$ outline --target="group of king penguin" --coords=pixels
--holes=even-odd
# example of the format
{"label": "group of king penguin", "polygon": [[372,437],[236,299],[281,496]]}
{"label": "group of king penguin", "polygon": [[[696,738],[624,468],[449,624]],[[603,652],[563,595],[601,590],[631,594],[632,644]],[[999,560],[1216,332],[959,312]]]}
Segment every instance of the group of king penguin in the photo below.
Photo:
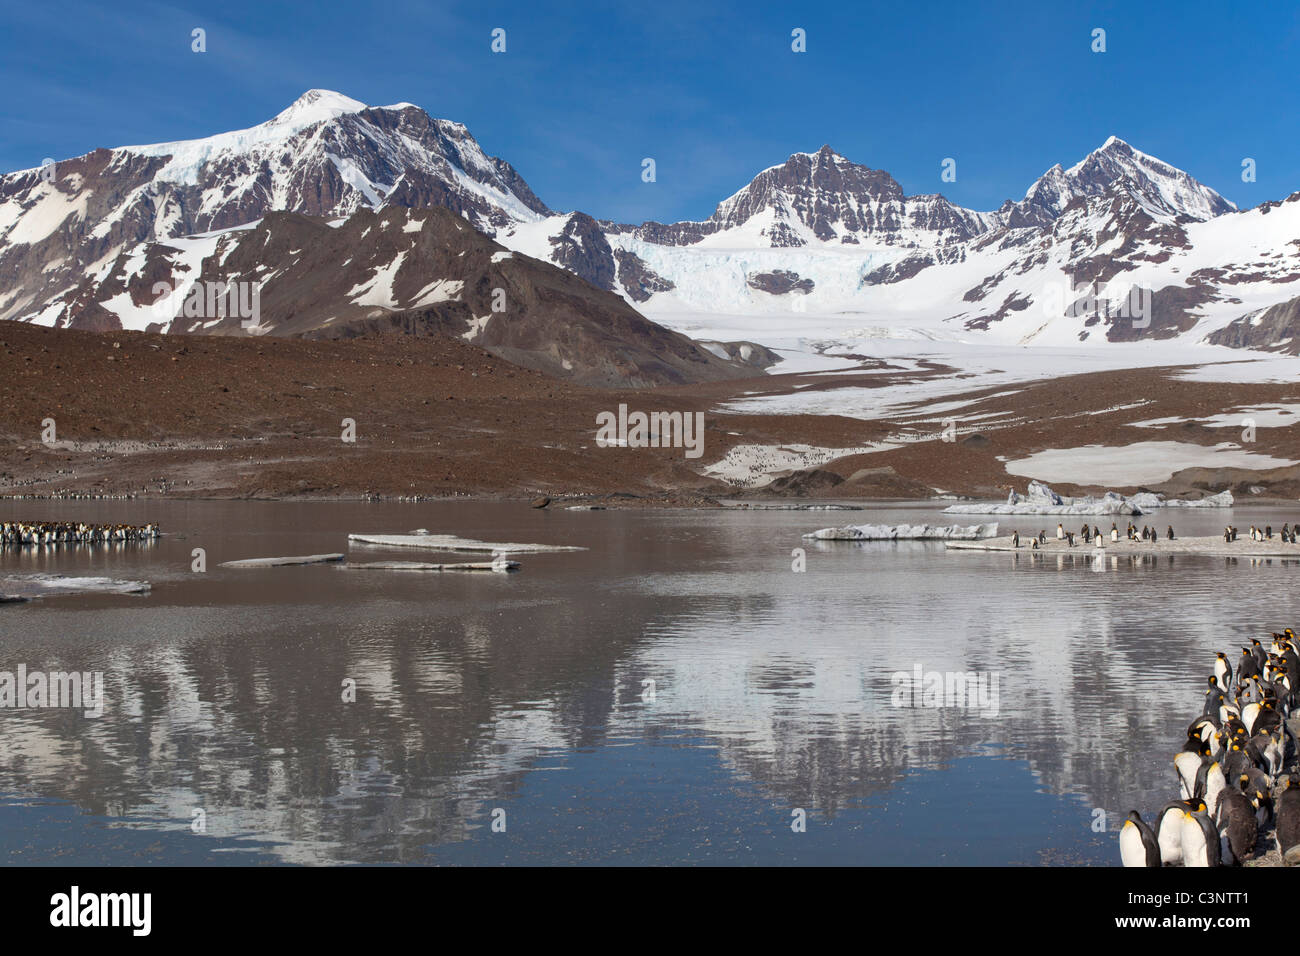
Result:
{"label": "group of king penguin", "polygon": [[1300,865],[1300,770],[1296,737],[1286,724],[1300,698],[1300,657],[1296,633],[1288,627],[1283,634],[1273,633],[1268,648],[1258,638],[1242,650],[1235,672],[1226,654],[1219,652],[1208,680],[1203,711],[1188,727],[1186,742],[1173,761],[1181,798],[1164,806],[1151,826],[1134,810],[1128,816],[1119,833],[1120,853],[1124,867],[1157,867],[1174,864],[1192,867],[1239,866],[1254,855],[1259,837],[1274,826],[1274,841],[1285,865]]}

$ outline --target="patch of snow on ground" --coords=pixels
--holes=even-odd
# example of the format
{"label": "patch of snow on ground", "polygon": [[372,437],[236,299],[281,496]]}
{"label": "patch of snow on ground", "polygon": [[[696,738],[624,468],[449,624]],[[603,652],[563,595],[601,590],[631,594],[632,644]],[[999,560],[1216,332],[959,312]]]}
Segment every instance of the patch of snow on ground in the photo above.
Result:
{"label": "patch of snow on ground", "polygon": [[1258,407],[1242,407],[1233,412],[1204,417],[1188,418],[1170,417],[1130,423],[1131,427],[1153,428],[1193,421],[1207,427],[1246,427],[1248,418],[1258,428],[1286,427],[1300,422],[1300,404],[1272,404]]}
{"label": "patch of snow on ground", "polygon": [[1294,460],[1275,458],[1266,454],[1247,451],[1233,443],[1220,443],[1212,447],[1173,441],[1152,441],[1120,446],[1091,445],[1068,449],[1052,449],[1006,463],[1006,472],[1016,475],[1037,477],[1043,480],[1089,484],[1131,485],[1163,482],[1170,479],[1174,473],[1185,468],[1198,467],[1216,468],[1229,467],[1257,470],[1285,467],[1297,464]]}
{"label": "patch of snow on ground", "polygon": [[896,446],[888,443],[881,443],[868,446],[838,449],[798,444],[776,445],[737,445],[730,449],[719,461],[707,466],[703,472],[705,476],[719,479],[738,486],[749,488],[760,487],[786,472],[815,468],[842,457],[879,451]]}

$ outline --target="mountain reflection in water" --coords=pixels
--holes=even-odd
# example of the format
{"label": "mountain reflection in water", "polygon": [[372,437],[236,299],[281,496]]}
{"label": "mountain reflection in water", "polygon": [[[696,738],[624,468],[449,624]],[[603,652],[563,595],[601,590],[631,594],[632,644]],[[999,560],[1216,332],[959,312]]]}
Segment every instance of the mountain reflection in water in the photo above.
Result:
{"label": "mountain reflection in water", "polygon": [[[514,503],[133,502],[3,502],[0,518],[158,521],[166,534],[155,546],[0,554],[0,581],[41,573],[150,581],[149,595],[86,593],[0,607],[0,669],[104,671],[107,706],[98,720],[67,710],[0,710],[0,849],[12,863],[60,852],[63,862],[516,863],[1116,863],[1115,834],[1092,832],[1095,809],[1117,828],[1129,809],[1156,809],[1174,792],[1171,760],[1195,711],[1212,654],[1297,621],[1296,564],[1184,556],[1095,567],[1087,550],[1068,557],[944,552],[941,543],[803,542],[801,534],[832,523],[948,523],[936,505],[879,506],[867,511],[539,512]],[[488,540],[581,544],[587,551],[523,555],[515,574],[352,573],[327,565],[237,571],[216,566],[234,558],[347,551],[347,532],[404,532],[416,527]],[[892,674],[922,671],[997,676],[997,716],[969,708],[894,707]],[[1232,512],[1158,514],[1185,534],[1211,534],[1229,520],[1244,527],[1284,516],[1240,506]],[[422,554],[353,547],[356,560],[423,559]],[[207,573],[190,572],[194,547],[206,549]],[[806,548],[806,573],[791,571],[794,547]],[[1031,534],[1044,518],[1000,522]],[[791,830],[803,810],[807,832]]]}

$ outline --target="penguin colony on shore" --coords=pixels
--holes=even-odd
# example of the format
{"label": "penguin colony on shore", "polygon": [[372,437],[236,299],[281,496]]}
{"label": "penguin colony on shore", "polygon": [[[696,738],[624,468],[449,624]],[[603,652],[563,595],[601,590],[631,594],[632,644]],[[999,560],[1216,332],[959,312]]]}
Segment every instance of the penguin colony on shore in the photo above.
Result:
{"label": "penguin colony on shore", "polygon": [[[1084,524],[1078,535],[1068,531],[1059,522],[1056,531],[1056,540],[1065,542],[1070,548],[1076,546],[1076,539],[1080,539],[1085,545],[1094,543],[1101,548],[1106,539],[1116,543],[1122,538],[1132,542],[1158,543],[1163,538],[1158,528],[1144,525],[1141,529],[1130,521],[1123,533],[1113,521],[1109,534],[1105,533],[1101,527]],[[1294,526],[1285,523],[1276,533],[1272,526],[1250,527],[1249,537],[1253,542],[1275,541],[1288,544],[1300,544],[1300,521]],[[1238,529],[1228,525],[1223,531],[1224,542],[1235,542],[1238,537]],[[1043,529],[1035,538],[1031,538],[1031,548],[1036,549],[1047,542],[1047,532]],[[1163,537],[1170,541],[1176,540],[1174,529],[1169,524]],[[1013,542],[1017,549],[1020,545],[1019,532],[1013,532]]]}
{"label": "penguin colony on shore", "polygon": [[152,523],[141,526],[125,524],[97,525],[80,522],[2,522],[0,526],[0,547],[40,546],[67,543],[110,543],[153,540],[161,536],[158,526]]}
{"label": "penguin colony on shore", "polygon": [[1243,649],[1235,672],[1225,653],[1217,653],[1213,674],[1208,677],[1203,712],[1188,726],[1186,743],[1173,760],[1181,798],[1166,805],[1149,825],[1136,810],[1129,813],[1118,838],[1124,867],[1179,865],[1199,867],[1240,865],[1255,854],[1258,837],[1275,824],[1274,841],[1285,865],[1300,865],[1300,778],[1296,740],[1285,722],[1299,700],[1294,683],[1300,669],[1296,633],[1288,627],[1283,634],[1274,634],[1267,650],[1257,638]]}

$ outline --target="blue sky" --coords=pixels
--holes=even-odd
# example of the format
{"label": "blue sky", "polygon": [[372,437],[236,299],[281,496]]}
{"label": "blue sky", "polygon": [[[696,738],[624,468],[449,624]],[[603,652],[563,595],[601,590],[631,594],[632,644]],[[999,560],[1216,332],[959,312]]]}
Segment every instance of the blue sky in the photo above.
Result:
{"label": "blue sky", "polygon": [[[588,4],[555,2],[369,3],[82,4],[42,5],[4,0],[6,27],[0,41],[0,170],[26,168],[100,147],[190,138],[262,123],[310,88],[334,89],[374,105],[408,101],[466,124],[487,151],[511,162],[550,207],[625,221],[699,219],[766,166],[828,143],[852,160],[891,172],[909,193],[940,192],[966,206],[987,210],[1015,197],[1054,162],[1070,165],[1113,134],[1188,171],[1243,207],[1300,190],[1298,137],[1300,6],[1286,3],[817,2],[783,4],[682,2]],[[190,34],[195,26],[207,30],[207,53],[192,53]],[[641,182],[641,159],[656,159],[658,182]],[[507,53],[489,51],[494,27],[506,29]],[[807,53],[791,52],[791,29],[807,31]],[[1257,182],[1241,182],[1242,158],[1257,160]],[[940,182],[941,162],[957,160],[957,182]],[[1106,53],[1091,52],[1092,29],[1106,29]]]}

